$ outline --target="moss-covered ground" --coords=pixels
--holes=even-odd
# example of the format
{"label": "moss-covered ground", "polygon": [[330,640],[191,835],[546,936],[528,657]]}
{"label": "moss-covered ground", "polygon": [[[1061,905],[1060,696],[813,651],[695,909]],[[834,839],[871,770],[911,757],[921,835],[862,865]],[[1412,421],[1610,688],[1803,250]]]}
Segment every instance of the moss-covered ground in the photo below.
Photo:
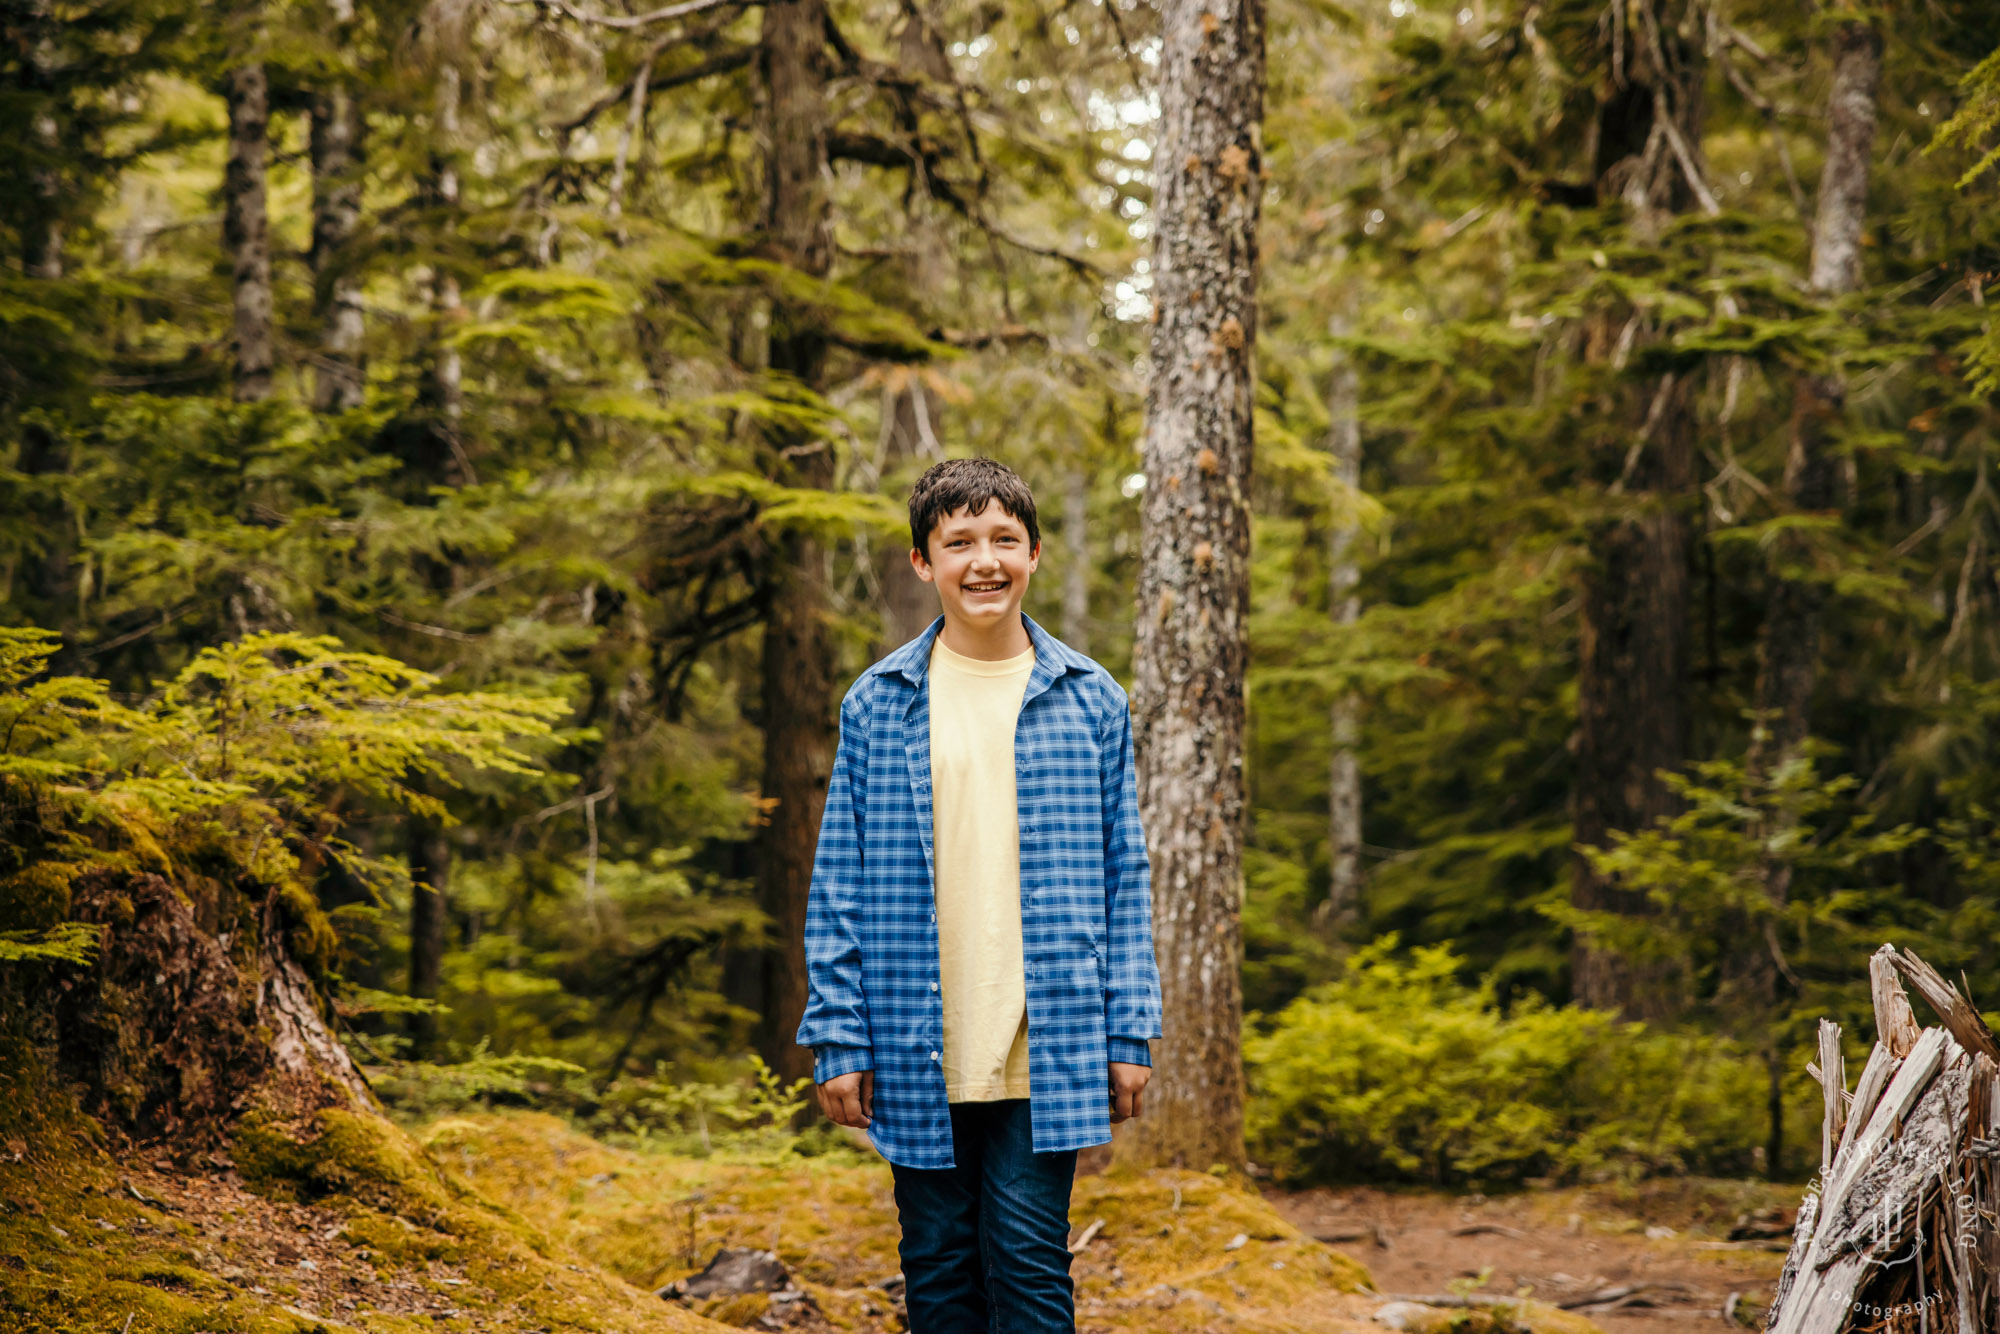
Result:
{"label": "moss-covered ground", "polygon": [[[702,1334],[736,1327],[893,1334],[904,1326],[886,1283],[898,1270],[898,1229],[887,1167],[872,1157],[689,1158],[605,1146],[550,1116],[522,1113],[451,1116],[408,1131],[375,1114],[343,1110],[244,1116],[225,1150],[197,1153],[118,1146],[49,1087],[18,1070],[0,1076],[0,1331],[15,1334],[408,1334],[446,1330],[501,1334]],[[1378,1333],[1370,1317],[1381,1305],[1360,1265],[1303,1235],[1241,1179],[1182,1172],[1116,1172],[1080,1177],[1073,1196],[1074,1236],[1096,1227],[1074,1263],[1082,1334]],[[697,1271],[723,1244],[774,1249],[812,1300],[776,1309],[762,1294],[711,1300],[695,1311],[652,1295],[661,1284]],[[1452,1314],[1450,1330],[1586,1334],[1589,1324],[1539,1307],[1498,1322],[1478,1312]]]}
{"label": "moss-covered ground", "polygon": [[[546,1115],[509,1113],[445,1117],[416,1132],[439,1162],[551,1238],[636,1286],[651,1288],[696,1272],[721,1245],[772,1248],[810,1294],[830,1325],[870,1334],[900,1329],[881,1283],[898,1271],[898,1228],[888,1169],[878,1161],[844,1158],[756,1160],[690,1159],[609,1147]],[[1302,1234],[1242,1179],[1176,1171],[1113,1172],[1079,1177],[1072,1200],[1073,1237],[1101,1223],[1075,1261],[1079,1330],[1086,1334],[1296,1331],[1301,1334],[1382,1329],[1369,1318],[1382,1305],[1361,1265]],[[1454,1325],[1467,1331],[1533,1328],[1540,1334],[1590,1334],[1590,1321],[1528,1304],[1511,1320],[1455,1312]],[[751,1324],[765,1313],[762,1298],[712,1302],[705,1312],[730,1323]]]}
{"label": "moss-covered ground", "polygon": [[700,1334],[722,1328],[615,1278],[443,1172],[407,1134],[378,1116],[327,1111],[295,1125],[249,1122],[231,1151],[179,1161],[106,1144],[92,1122],[68,1111],[52,1089],[40,1100],[12,1101],[0,1128],[0,1329],[9,1334],[405,1334],[446,1330],[523,1334]]}

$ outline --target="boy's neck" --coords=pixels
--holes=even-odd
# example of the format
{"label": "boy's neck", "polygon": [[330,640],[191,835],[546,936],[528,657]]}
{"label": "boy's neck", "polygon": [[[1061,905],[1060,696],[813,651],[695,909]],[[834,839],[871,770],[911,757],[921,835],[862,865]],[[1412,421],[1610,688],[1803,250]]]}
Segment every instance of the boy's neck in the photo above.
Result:
{"label": "boy's neck", "polygon": [[946,648],[959,656],[982,661],[1002,661],[1016,657],[1030,650],[1032,642],[1021,614],[1017,611],[988,625],[968,625],[946,613],[940,637]]}

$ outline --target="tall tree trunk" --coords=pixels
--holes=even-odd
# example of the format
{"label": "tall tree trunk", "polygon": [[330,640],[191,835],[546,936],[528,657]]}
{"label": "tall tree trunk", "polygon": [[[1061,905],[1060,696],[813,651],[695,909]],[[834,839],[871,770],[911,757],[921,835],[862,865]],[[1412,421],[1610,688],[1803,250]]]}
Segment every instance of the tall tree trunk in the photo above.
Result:
{"label": "tall tree trunk", "polygon": [[[820,543],[796,532],[778,538],[767,578],[761,689],[765,751],[763,793],[772,804],[768,828],[760,842],[758,881],[762,906],[771,920],[776,942],[767,958],[761,1044],[768,1063],[787,1080],[811,1074],[811,1053],[794,1042],[806,997],[803,933],[810,872],[835,748],[837,695],[833,640],[826,621],[831,599],[827,552]],[[832,249],[827,177],[826,20],[824,0],[772,0],[764,6],[758,63],[765,118],[765,230],[768,243],[794,270],[820,277],[829,271]],[[778,301],[771,312],[769,366],[816,390],[822,385],[825,339],[813,312]],[[778,480],[795,487],[827,487],[835,480],[832,451],[798,431],[773,430],[771,469]]]}
{"label": "tall tree trunk", "polygon": [[427,187],[430,205],[439,213],[437,255],[433,260],[430,292],[433,320],[433,342],[423,395],[433,414],[433,428],[450,463],[447,471],[460,486],[473,480],[460,433],[463,410],[462,363],[458,348],[449,339],[450,326],[461,306],[460,287],[448,254],[456,239],[460,193],[458,125],[462,80],[458,69],[447,61],[440,67],[434,95],[434,118],[430,173]]}
{"label": "tall tree trunk", "polygon": [[1090,653],[1089,600],[1091,561],[1089,522],[1090,471],[1078,462],[1065,471],[1063,485],[1063,526],[1062,637],[1069,646],[1084,654]]}
{"label": "tall tree trunk", "polygon": [[[1861,242],[1883,54],[1883,36],[1870,20],[1852,19],[1835,27],[1826,152],[1812,237],[1810,287],[1815,296],[1831,299],[1856,291],[1862,280]],[[1746,766],[1753,787],[1801,755],[1808,733],[1808,710],[1817,675],[1825,594],[1823,584],[1797,573],[1814,559],[1809,538],[1787,531],[1776,541],[1770,570],[1769,601],[1760,639],[1755,721]],[[1798,514],[1823,513],[1836,507],[1836,468],[1827,440],[1844,412],[1845,383],[1837,370],[1806,370],[1796,376],[1783,490],[1789,508]],[[1774,929],[1747,943],[1752,956],[1745,971],[1751,1012],[1770,1015],[1778,1003],[1778,963]],[[1766,1147],[1767,1171],[1782,1171],[1784,1051],[1772,1040],[1766,1048],[1770,1106]],[[1782,858],[1770,858],[1763,868],[1764,893],[1774,911],[1788,901],[1792,865]],[[1789,811],[1774,816],[1783,825],[1794,823]]]}
{"label": "tall tree trunk", "polygon": [[[310,149],[314,197],[311,250],[315,315],[321,331],[319,354],[315,362],[313,405],[320,412],[341,412],[360,407],[364,399],[364,323],[360,281],[352,256],[344,253],[358,227],[361,209],[362,117],[354,89],[343,71],[312,98]],[[354,19],[352,0],[335,0],[334,17],[344,40]]]}
{"label": "tall tree trunk", "polygon": [[225,185],[225,243],[232,256],[234,297],[235,395],[239,401],[260,401],[271,394],[274,357],[273,301],[266,196],[266,172],[269,101],[264,65],[248,60],[224,76],[230,133]]}
{"label": "tall tree trunk", "polygon": [[[937,405],[915,367],[898,368],[885,391],[886,434],[883,471],[893,473],[912,460],[943,457],[936,433]],[[936,591],[917,576],[910,562],[908,536],[897,536],[884,543],[879,553],[878,567],[884,607],[881,652],[886,652],[903,645],[921,633],[940,612]]]}
{"label": "tall tree trunk", "polygon": [[50,0],[29,0],[24,9],[21,33],[28,47],[26,68],[31,94],[43,100],[31,111],[35,150],[41,157],[31,172],[32,190],[24,212],[21,237],[23,269],[29,278],[60,279],[64,274],[63,247],[64,194],[60,166],[64,153],[56,92],[57,71],[56,40],[58,25]]}
{"label": "tall tree trunk", "polygon": [[[1358,759],[1360,700],[1350,690],[1334,699],[1331,709],[1331,767],[1329,793],[1329,891],[1322,913],[1325,925],[1337,925],[1357,910],[1360,893],[1360,850],[1362,831],[1362,795]],[[1331,421],[1329,444],[1335,478],[1348,487],[1358,489],[1360,475],[1359,376],[1350,354],[1339,351],[1329,385],[1328,403]],[[1349,632],[1358,619],[1361,605],[1356,590],[1361,576],[1356,548],[1361,530],[1353,518],[1336,518],[1329,541],[1329,611],[1338,633]],[[1345,333],[1346,319],[1336,321],[1336,332]]]}
{"label": "tall tree trunk", "polygon": [[[1636,344],[1662,336],[1647,312],[1620,307],[1599,311],[1587,328],[1587,355],[1613,375],[1596,459],[1613,513],[1592,523],[1582,587],[1573,833],[1578,846],[1607,846],[1613,831],[1638,831],[1674,809],[1672,794],[1656,775],[1685,761],[1690,539],[1686,506],[1693,482],[1694,403],[1686,377],[1618,378]],[[1702,53],[1660,15],[1661,0],[1632,0],[1623,23],[1604,29],[1619,48],[1610,52],[1597,129],[1596,190],[1601,202],[1623,201],[1635,240],[1655,241],[1667,219],[1701,200],[1713,202],[1700,177]],[[1578,1002],[1635,1018],[1662,1019],[1676,1004],[1663,968],[1634,962],[1588,938],[1578,940],[1573,955],[1573,987]],[[1596,874],[1580,851],[1573,860],[1572,903],[1579,908],[1643,918],[1653,911],[1648,897]]]}
{"label": "tall tree trunk", "polygon": [[1265,47],[1263,0],[1164,0],[1154,266],[1156,314],[1143,453],[1145,473],[1133,705],[1139,793],[1154,880],[1154,929],[1163,993],[1165,1037],[1154,1045],[1157,1069],[1149,1111],[1120,1141],[1119,1156],[1128,1161],[1193,1167],[1244,1162],[1241,1014],[1246,626],[1248,607],[1250,489]]}
{"label": "tall tree trunk", "polygon": [[[1815,295],[1833,299],[1858,289],[1862,274],[1861,240],[1883,52],[1882,36],[1870,21],[1840,23],[1833,36],[1835,63],[1829,102],[1828,140],[1812,240],[1810,286]],[[1753,776],[1763,777],[1798,754],[1807,734],[1807,707],[1816,677],[1823,595],[1820,584],[1787,576],[1811,557],[1807,542],[1789,533],[1778,540],[1770,603],[1763,629],[1757,685],[1757,721],[1747,762]],[[1835,474],[1827,439],[1844,411],[1845,383],[1839,374],[1807,372],[1796,378],[1783,490],[1790,507],[1801,513],[1824,512],[1834,504]],[[1781,903],[1786,892],[1785,869],[1774,865],[1767,886]]]}
{"label": "tall tree trunk", "polygon": [[[440,992],[449,921],[452,848],[442,828],[426,821],[412,826],[410,855],[411,897],[409,967],[409,994],[418,999],[435,1000]],[[439,1026],[434,1015],[420,1012],[410,1014],[408,1029],[413,1055],[421,1060],[435,1056]]]}

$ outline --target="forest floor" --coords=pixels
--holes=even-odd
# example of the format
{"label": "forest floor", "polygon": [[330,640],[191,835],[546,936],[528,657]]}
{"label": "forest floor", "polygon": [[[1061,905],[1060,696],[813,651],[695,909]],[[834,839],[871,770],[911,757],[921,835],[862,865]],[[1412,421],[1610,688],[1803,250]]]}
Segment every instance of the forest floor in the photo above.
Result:
{"label": "forest floor", "polygon": [[1608,1334],[1658,1334],[1667,1329],[1729,1329],[1719,1316],[1735,1293],[1741,1322],[1760,1324],[1782,1266],[1789,1237],[1732,1242],[1726,1236],[1740,1220],[1796,1206],[1801,1188],[1750,1182],[1680,1179],[1622,1187],[1536,1191],[1497,1197],[1357,1188],[1292,1192],[1268,1189],[1264,1195],[1282,1216],[1309,1236],[1337,1238],[1334,1248],[1364,1264],[1381,1294],[1527,1294],[1560,1305],[1623,1290],[1620,1297],[1585,1308],[1590,1319]]}
{"label": "forest floor", "polygon": [[[362,1117],[240,1141],[232,1153],[176,1162],[154,1154],[108,1153],[86,1142],[8,1142],[0,1156],[0,1328],[37,1334],[338,1334],[642,1332],[696,1334],[728,1328],[890,1334],[903,1328],[895,1284],[897,1227],[888,1174],[879,1162],[845,1155],[771,1162],[685,1157],[606,1146],[543,1114],[487,1113],[442,1118],[408,1130]],[[1420,1313],[1410,1330],[1633,1334],[1670,1328],[1729,1328],[1712,1315],[1732,1290],[1745,1294],[1744,1318],[1760,1307],[1781,1257],[1710,1244],[1742,1212],[1773,1202],[1769,1188],[1728,1183],[1681,1184],[1626,1192],[1560,1192],[1498,1200],[1365,1190],[1261,1193],[1241,1178],[1182,1172],[1090,1172],[1079,1177],[1071,1213],[1081,1245],[1075,1265],[1080,1334],[1384,1334],[1376,1318],[1395,1294],[1536,1297],[1499,1312]],[[696,1272],[724,1245],[773,1249],[793,1278],[791,1289],[667,1302],[653,1291]],[[1658,1306],[1584,1318],[1542,1303],[1638,1282]],[[1363,1234],[1358,1243],[1323,1245],[1314,1235]]]}

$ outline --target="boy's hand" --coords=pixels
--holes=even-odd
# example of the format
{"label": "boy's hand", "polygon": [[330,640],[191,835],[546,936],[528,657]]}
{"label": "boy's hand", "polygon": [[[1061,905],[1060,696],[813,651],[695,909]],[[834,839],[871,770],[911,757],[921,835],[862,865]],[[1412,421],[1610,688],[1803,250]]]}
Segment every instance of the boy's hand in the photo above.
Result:
{"label": "boy's hand", "polygon": [[1152,1071],[1148,1066],[1113,1061],[1109,1063],[1112,1108],[1110,1119],[1113,1123],[1140,1117],[1143,1091],[1150,1079]]}
{"label": "boy's hand", "polygon": [[873,1071],[859,1071],[836,1077],[814,1088],[820,1107],[827,1117],[840,1125],[865,1129],[872,1121]]}

